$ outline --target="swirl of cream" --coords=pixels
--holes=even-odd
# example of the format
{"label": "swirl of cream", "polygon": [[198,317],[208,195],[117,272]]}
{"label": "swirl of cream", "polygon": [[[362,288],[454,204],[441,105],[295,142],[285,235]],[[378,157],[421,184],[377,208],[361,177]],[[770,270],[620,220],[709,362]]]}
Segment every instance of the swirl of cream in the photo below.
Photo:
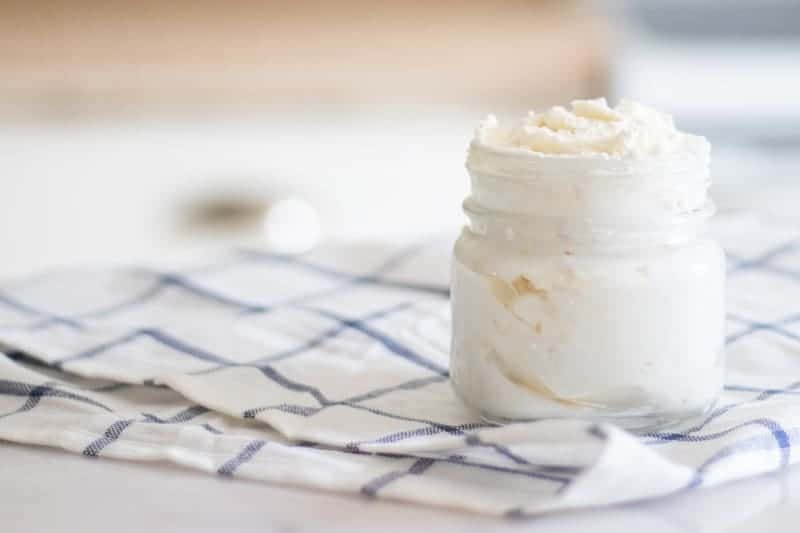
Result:
{"label": "swirl of cream", "polygon": [[708,151],[708,144],[704,138],[678,131],[671,116],[631,100],[623,99],[614,107],[609,107],[604,97],[590,100],[575,100],[570,105],[570,110],[559,105],[538,113],[532,111],[514,125],[501,125],[493,114],[486,118],[476,130],[475,142],[493,148],[520,150],[542,156],[598,157],[612,159],[642,159],[666,157],[694,150],[699,146]]}

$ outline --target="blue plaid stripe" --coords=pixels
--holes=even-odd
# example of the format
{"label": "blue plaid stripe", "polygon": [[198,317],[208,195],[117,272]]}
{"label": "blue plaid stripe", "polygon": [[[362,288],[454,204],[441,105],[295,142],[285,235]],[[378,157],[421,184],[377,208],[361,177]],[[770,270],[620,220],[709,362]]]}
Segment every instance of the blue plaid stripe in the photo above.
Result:
{"label": "blue plaid stripe", "polygon": [[120,420],[113,423],[104,433],[102,437],[92,442],[84,449],[83,454],[84,455],[96,458],[103,449],[118,439],[122,434],[133,422],[133,420]]}
{"label": "blue plaid stripe", "polygon": [[23,412],[32,409],[38,405],[42,398],[47,397],[59,398],[82,403],[103,409],[108,412],[113,412],[112,409],[94,400],[83,395],[59,389],[55,384],[43,384],[37,385],[6,380],[0,380],[0,395],[19,396],[25,396],[26,400],[25,404],[17,410],[10,413],[0,415],[0,418]]}
{"label": "blue plaid stripe", "polygon": [[379,490],[396,481],[406,476],[413,475],[421,475],[436,463],[433,459],[425,458],[420,458],[415,461],[406,471],[393,471],[383,475],[369,482],[362,487],[361,492],[364,496],[375,497]]}
{"label": "blue plaid stripe", "polygon": [[445,297],[449,296],[449,287],[437,285],[399,281],[385,278],[385,274],[422,249],[424,245],[418,244],[406,248],[393,256],[373,272],[365,275],[355,275],[336,269],[315,264],[301,260],[295,256],[288,256],[266,253],[247,249],[242,252],[246,257],[256,260],[285,263],[323,275],[342,282],[341,287],[356,285],[374,285],[384,287],[407,289],[411,291],[431,294]]}
{"label": "blue plaid stripe", "polygon": [[390,352],[419,366],[425,368],[442,376],[448,376],[448,370],[436,363],[427,359],[390,337],[369,326],[364,320],[351,320],[333,313],[322,310],[310,308],[323,316],[336,320],[342,325],[346,327],[352,328],[376,340],[385,346]]}
{"label": "blue plaid stripe", "polygon": [[133,331],[113,340],[71,356],[53,361],[53,366],[62,367],[66,364],[79,360],[95,357],[105,352],[144,337],[154,340],[160,344],[183,354],[205,362],[215,363],[224,367],[235,363],[220,356],[190,345],[183,341],[175,338],[164,332],[153,328],[144,328]]}
{"label": "blue plaid stripe", "polygon": [[218,474],[224,476],[232,476],[237,469],[243,464],[251,460],[267,443],[265,440],[254,440],[246,445],[242,451],[230,460],[225,462],[217,471]]}
{"label": "blue plaid stripe", "polygon": [[9,308],[23,314],[36,317],[47,323],[55,323],[60,324],[78,329],[83,329],[83,326],[78,322],[70,318],[56,315],[35,308],[8,295],[0,293],[0,304],[4,305]]}

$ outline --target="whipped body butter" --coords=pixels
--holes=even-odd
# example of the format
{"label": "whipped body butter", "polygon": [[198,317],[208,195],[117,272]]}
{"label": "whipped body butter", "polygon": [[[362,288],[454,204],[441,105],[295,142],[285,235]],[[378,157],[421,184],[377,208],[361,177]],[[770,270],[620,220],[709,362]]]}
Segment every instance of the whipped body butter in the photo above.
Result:
{"label": "whipped body butter", "polygon": [[463,204],[469,221],[455,245],[452,278],[452,382],[458,395],[490,421],[528,420],[545,417],[574,417],[611,421],[634,430],[657,426],[705,412],[715,401],[722,387],[724,368],[724,255],[720,246],[702,232],[714,209],[708,196],[710,144],[704,138],[677,131],[670,116],[625,99],[612,109],[604,99],[574,101],[569,109],[558,106],[506,127],[491,116],[480,125],[470,146],[467,165],[471,178],[471,194]]}

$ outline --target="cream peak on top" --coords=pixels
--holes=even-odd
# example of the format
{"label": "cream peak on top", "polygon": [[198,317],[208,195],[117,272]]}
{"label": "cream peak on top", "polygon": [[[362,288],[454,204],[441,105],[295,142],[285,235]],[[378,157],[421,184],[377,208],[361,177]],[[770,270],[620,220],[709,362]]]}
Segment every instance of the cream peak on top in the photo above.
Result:
{"label": "cream peak on top", "polygon": [[614,107],[609,107],[604,97],[587,100],[574,100],[568,109],[559,105],[538,113],[532,111],[514,125],[501,125],[493,114],[487,117],[476,130],[474,143],[490,148],[507,149],[544,157],[550,156],[571,157],[597,157],[605,159],[643,159],[669,157],[689,153],[698,153],[707,156],[710,147],[705,138],[678,131],[671,116],[631,100],[623,99]]}

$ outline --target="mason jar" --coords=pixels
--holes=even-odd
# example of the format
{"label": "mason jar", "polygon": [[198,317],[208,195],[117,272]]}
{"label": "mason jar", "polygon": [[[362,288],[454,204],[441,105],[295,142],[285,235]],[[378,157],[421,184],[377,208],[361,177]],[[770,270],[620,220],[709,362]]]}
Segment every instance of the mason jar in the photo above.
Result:
{"label": "mason jar", "polygon": [[636,160],[586,156],[548,156],[489,146],[473,140],[467,165],[471,179],[471,194],[463,203],[469,222],[455,244],[452,265],[452,314],[451,379],[457,395],[489,421],[502,422],[555,417],[572,417],[612,422],[629,429],[644,430],[702,414],[712,406],[722,389],[724,370],[724,307],[725,259],[720,245],[705,233],[706,222],[715,210],[707,192],[709,184],[709,147],[703,138],[696,138],[685,154],[665,158]]}

